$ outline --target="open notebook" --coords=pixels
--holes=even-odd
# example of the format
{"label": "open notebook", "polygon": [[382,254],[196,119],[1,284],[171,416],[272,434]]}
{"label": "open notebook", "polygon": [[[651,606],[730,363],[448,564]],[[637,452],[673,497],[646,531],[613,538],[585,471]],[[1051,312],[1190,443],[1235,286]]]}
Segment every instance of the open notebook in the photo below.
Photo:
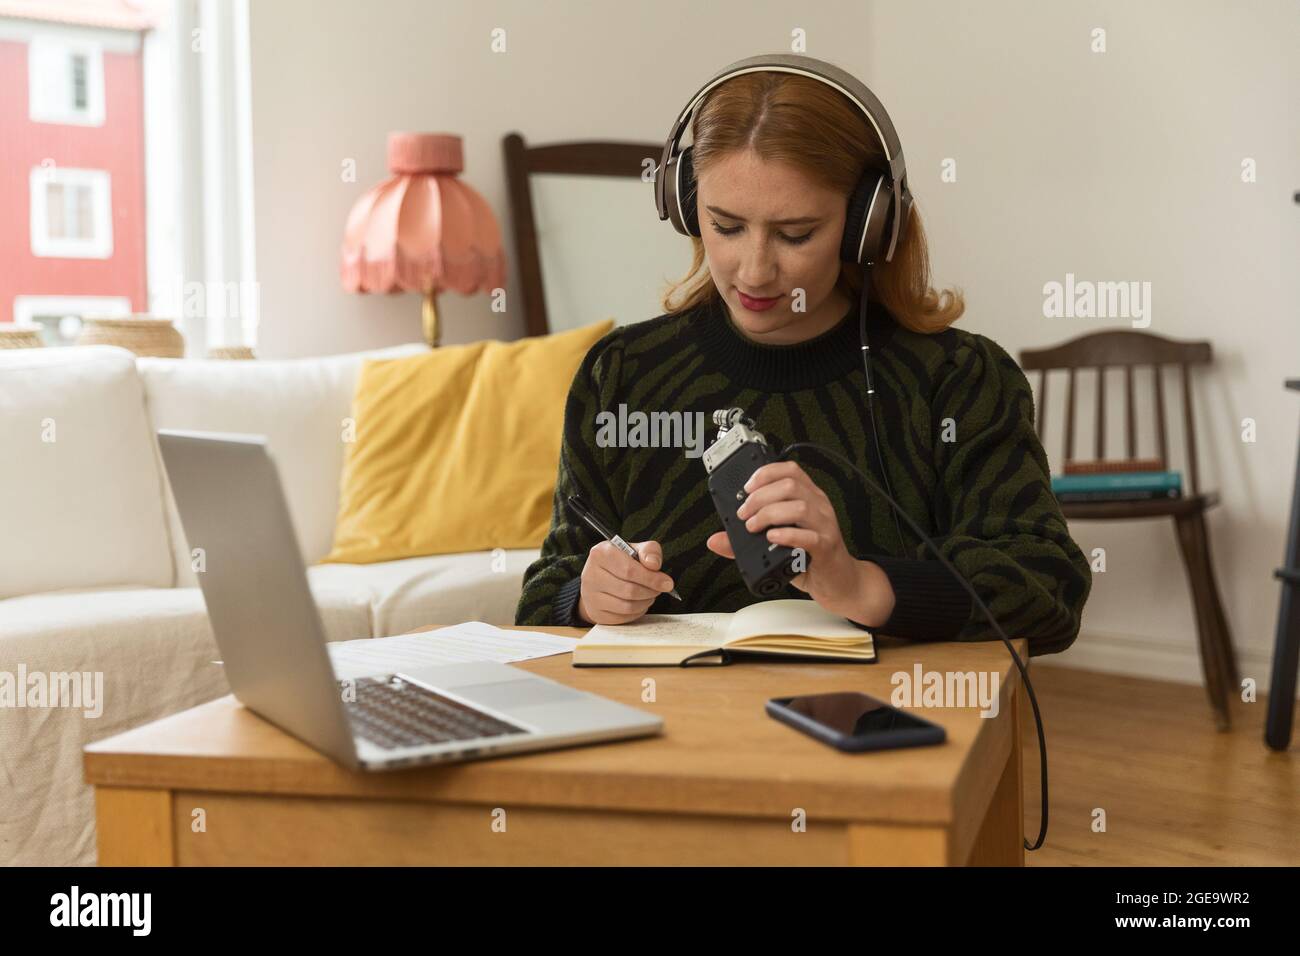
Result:
{"label": "open notebook", "polygon": [[629,666],[699,664],[725,664],[737,659],[764,657],[790,660],[874,663],[877,659],[871,634],[810,600],[792,599],[755,603],[734,613],[650,614],[625,625],[596,625],[575,645],[572,661],[574,666]]}

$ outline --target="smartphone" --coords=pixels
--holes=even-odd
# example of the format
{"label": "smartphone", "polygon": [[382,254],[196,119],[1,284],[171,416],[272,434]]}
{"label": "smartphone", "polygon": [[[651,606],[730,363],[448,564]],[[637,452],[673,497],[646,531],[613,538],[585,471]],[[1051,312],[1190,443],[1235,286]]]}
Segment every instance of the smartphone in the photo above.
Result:
{"label": "smartphone", "polygon": [[946,739],[945,728],[858,692],[836,692],[832,693],[770,699],[766,705],[766,712],[772,717],[842,751],[854,752],[938,744]]}

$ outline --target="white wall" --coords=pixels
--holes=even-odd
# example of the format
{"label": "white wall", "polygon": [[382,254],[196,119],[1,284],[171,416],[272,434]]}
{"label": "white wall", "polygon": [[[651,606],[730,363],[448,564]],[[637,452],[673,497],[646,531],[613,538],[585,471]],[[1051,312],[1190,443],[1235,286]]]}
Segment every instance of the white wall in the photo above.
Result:
{"label": "white wall", "polygon": [[[451,130],[465,136],[466,177],[497,211],[510,246],[499,140],[514,128],[535,142],[575,138],[662,139],[684,100],[722,64],[756,53],[788,49],[792,30],[805,30],[809,52],[861,75],[887,105],[900,131],[918,204],[926,219],[937,283],[961,285],[969,302],[962,326],[988,334],[1014,354],[1123,321],[1043,318],[1043,284],[1066,279],[1152,282],[1152,333],[1213,341],[1217,365],[1195,384],[1203,486],[1224,496],[1209,522],[1220,582],[1245,675],[1266,683],[1280,587],[1270,573],[1280,560],[1297,442],[1300,396],[1282,389],[1282,379],[1300,374],[1300,244],[1292,192],[1300,186],[1300,127],[1294,101],[1300,82],[1300,3],[1293,0],[1043,4],[1032,0],[789,3],[662,0],[658,3],[291,0],[252,0],[251,31],[257,272],[263,292],[258,354],[268,357],[339,352],[418,338],[419,298],[345,295],[337,282],[338,249],[347,210],[364,189],[385,177],[384,144],[389,129]],[[1059,661],[1199,681],[1191,601],[1171,524],[1143,523],[1075,524],[1071,529],[1085,552],[1106,548],[1107,572],[1097,574],[1081,638]],[[522,318],[491,313],[485,297],[442,297],[446,343],[522,334]],[[506,28],[508,53],[490,52],[490,30]],[[957,182],[940,182],[940,162],[957,160]],[[1106,29],[1107,53],[1089,51],[1095,27]],[[1241,183],[1241,161],[1256,160],[1258,182]],[[1257,422],[1257,442],[1239,438],[1244,418]],[[342,163],[356,159],[357,183],[341,181]],[[1064,391],[1055,384],[1051,411],[1060,414]],[[1060,468],[1060,448],[1048,442],[1054,469]]]}
{"label": "white wall", "polygon": [[[251,9],[254,165],[257,200],[257,272],[262,292],[258,353],[267,357],[334,352],[406,341],[419,336],[419,297],[345,295],[337,279],[338,250],[348,209],[367,188],[387,177],[385,142],[390,129],[452,131],[464,137],[466,168],[462,178],[486,196],[503,226],[508,257],[514,256],[500,147],[503,135],[516,129],[532,142],[592,138],[662,141],[687,96],[720,66],[755,52],[785,49],[793,25],[803,26],[817,42],[832,43],[823,53],[859,70],[868,61],[863,46],[847,43],[847,35],[866,36],[868,17],[860,3],[835,3],[791,21],[793,5],[770,3],[611,3],[594,0],[479,2],[464,0],[252,0]],[[486,337],[512,338],[523,333],[522,314],[492,314],[486,297],[449,294],[439,298],[446,344]],[[491,30],[506,29],[507,53],[490,52]],[[357,183],[341,182],[341,163],[356,159]],[[512,274],[507,289],[508,303],[519,288]],[[677,51],[669,47],[669,37],[686,41]],[[694,23],[694,32],[673,27],[675,23]],[[646,216],[654,220],[653,203],[647,197]]]}
{"label": "white wall", "polygon": [[[970,307],[961,324],[993,336],[1013,354],[1123,322],[1043,316],[1043,284],[1073,272],[1079,279],[1151,281],[1153,334],[1212,341],[1217,364],[1194,385],[1202,488],[1219,489],[1223,502],[1208,518],[1219,582],[1245,676],[1267,684],[1280,587],[1270,573],[1281,562],[1300,417],[1300,394],[1283,390],[1283,379],[1300,375],[1300,211],[1291,198],[1300,185],[1300,122],[1295,107],[1300,81],[1300,3],[1284,0],[1243,5],[1213,2],[959,4],[914,0],[873,5],[868,81],[900,125],[917,198],[925,212],[939,277],[964,286]],[[1082,637],[1058,660],[1200,680],[1192,605],[1171,522],[1075,523],[1070,530],[1085,552],[1106,548],[1107,572],[1095,575]],[[1064,380],[1049,385],[1048,436],[1063,440]],[[939,164],[946,157],[957,158],[957,183],[940,183]],[[1241,161],[1248,156],[1257,162],[1257,183],[1241,182]],[[1090,53],[1092,28],[1105,28],[1107,53]],[[1257,442],[1240,440],[1244,418],[1257,422]],[[1122,436],[1118,418],[1107,418],[1110,442]],[[1049,456],[1059,471],[1062,445],[1049,442]],[[1119,377],[1108,379],[1108,394],[1119,395]],[[1090,387],[1079,396],[1090,409]]]}

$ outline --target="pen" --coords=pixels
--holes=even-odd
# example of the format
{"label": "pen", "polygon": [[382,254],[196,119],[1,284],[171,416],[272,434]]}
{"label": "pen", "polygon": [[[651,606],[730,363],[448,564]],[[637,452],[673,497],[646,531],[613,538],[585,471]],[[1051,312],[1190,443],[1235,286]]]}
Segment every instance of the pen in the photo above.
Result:
{"label": "pen", "polygon": [[[578,495],[569,495],[566,500],[570,508],[600,535],[619,549],[640,563],[641,559],[637,551],[619,535],[611,531],[586,505]],[[683,599],[674,587],[668,593],[680,603]]]}

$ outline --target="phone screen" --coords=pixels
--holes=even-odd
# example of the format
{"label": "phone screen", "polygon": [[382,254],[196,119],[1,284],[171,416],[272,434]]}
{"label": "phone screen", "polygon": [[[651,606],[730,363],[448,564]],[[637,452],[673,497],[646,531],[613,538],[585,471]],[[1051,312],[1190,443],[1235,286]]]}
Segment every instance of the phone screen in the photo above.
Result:
{"label": "phone screen", "polygon": [[857,692],[837,692],[824,694],[800,696],[783,699],[779,702],[789,710],[822,725],[843,736],[860,738],[875,734],[933,727],[929,723],[867,695]]}

